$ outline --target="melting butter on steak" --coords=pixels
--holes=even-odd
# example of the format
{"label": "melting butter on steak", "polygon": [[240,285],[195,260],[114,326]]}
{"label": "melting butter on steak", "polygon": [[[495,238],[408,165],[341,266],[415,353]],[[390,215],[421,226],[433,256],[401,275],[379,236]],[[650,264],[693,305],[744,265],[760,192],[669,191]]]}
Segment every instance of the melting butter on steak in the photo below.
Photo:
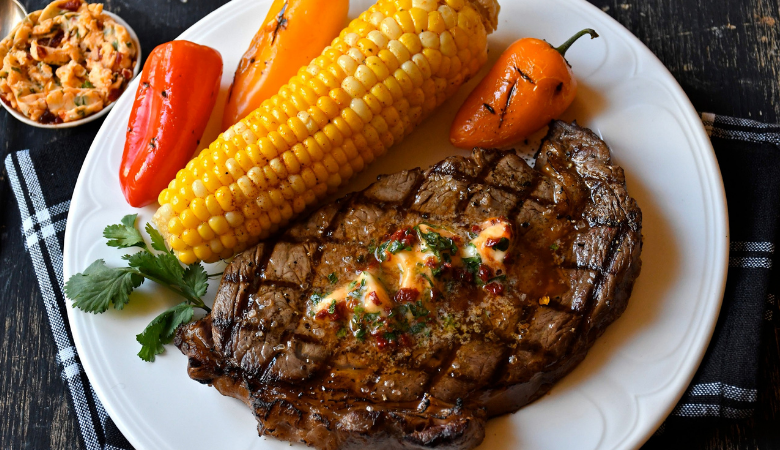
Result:
{"label": "melting butter on steak", "polygon": [[[583,359],[594,340],[624,311],[641,264],[641,211],[626,190],[623,169],[612,164],[608,147],[589,129],[554,121],[532,168],[512,152],[476,149],[471,158],[451,157],[424,171],[415,169],[381,177],[373,186],[321,208],[280,236],[239,254],[225,271],[211,315],[180,329],[175,343],[189,359],[188,375],[246,403],[256,415],[259,433],[328,450],[353,448],[468,449],[481,443],[487,418],[511,412],[541,396]],[[372,291],[383,298],[369,311]],[[494,224],[499,230],[495,236],[480,235]],[[488,264],[488,249],[501,257]]]}

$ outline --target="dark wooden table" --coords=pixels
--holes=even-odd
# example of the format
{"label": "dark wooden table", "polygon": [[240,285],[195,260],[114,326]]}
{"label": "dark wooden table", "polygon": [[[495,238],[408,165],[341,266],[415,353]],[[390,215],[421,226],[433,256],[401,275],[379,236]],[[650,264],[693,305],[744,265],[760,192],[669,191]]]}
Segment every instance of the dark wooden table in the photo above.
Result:
{"label": "dark wooden table", "polygon": [[[780,2],[776,0],[589,0],[632,31],[663,61],[685,90],[698,110],[776,123],[780,114],[780,78]],[[75,415],[70,411],[65,390],[55,358],[55,349],[31,264],[23,245],[17,206],[4,172],[0,173],[0,350],[0,449],[81,449]],[[771,329],[765,342],[758,408],[754,418],[746,421],[708,424],[684,434],[655,438],[644,448],[728,449],[780,449],[780,333]],[[172,39],[210,12],[223,4],[225,0],[104,0],[105,8],[121,15],[135,29],[147,51],[159,44]],[[0,114],[0,152],[4,159],[9,152],[25,148],[39,148],[54,140],[80,134],[95,133],[100,123],[63,131],[40,130],[20,124],[3,110]],[[49,0],[21,0],[28,10],[41,9]]]}

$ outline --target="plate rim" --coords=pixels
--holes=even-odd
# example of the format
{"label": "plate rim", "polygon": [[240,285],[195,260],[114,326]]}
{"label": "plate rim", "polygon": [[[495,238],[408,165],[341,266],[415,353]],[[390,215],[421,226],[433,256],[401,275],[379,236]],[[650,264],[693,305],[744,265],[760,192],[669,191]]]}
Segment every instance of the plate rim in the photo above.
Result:
{"label": "plate rim", "polygon": [[[655,431],[672,411],[690,383],[705,354],[713,334],[721,308],[728,267],[729,243],[729,228],[728,209],[722,177],[713,147],[698,113],[678,82],[656,55],[630,31],[602,10],[584,0],[557,0],[586,14],[598,16],[623,39],[629,42],[634,50],[638,51],[669,79],[663,86],[673,90],[672,94],[686,119],[686,139],[695,138],[700,152],[691,151],[702,171],[702,183],[707,185],[705,192],[705,204],[708,196],[713,209],[708,214],[716,219],[711,225],[714,245],[712,258],[707,258],[711,266],[709,272],[704,271],[704,278],[710,277],[706,290],[700,289],[709,300],[701,303],[706,315],[692,332],[697,334],[691,343],[683,360],[683,366],[664,388],[674,385],[676,394],[674,401],[656,411],[652,427],[642,426],[645,430],[638,434],[636,426],[622,438],[619,444],[623,448],[639,448]],[[115,404],[103,400],[112,396],[106,395],[101,384],[93,381],[99,379],[97,367],[82,357],[82,366],[104,407],[118,428],[135,447],[144,449],[149,436],[155,434],[152,430],[139,430],[132,428]],[[182,33],[176,39],[196,39],[194,35],[212,16],[225,14],[230,9],[250,0],[232,0],[205,16]],[[81,355],[85,348],[83,330],[74,325],[74,310],[66,298],[65,304],[75,346]],[[99,152],[94,143],[108,130],[102,125],[90,148],[74,189],[75,194],[87,176],[84,171],[87,160]],[[65,276],[74,273],[71,269],[68,256],[69,243],[72,239],[72,227],[68,225],[65,231],[63,250],[63,271]],[[71,219],[77,200],[74,195],[68,216],[68,224],[73,223]],[[127,86],[126,91],[135,90],[138,81],[137,77]],[[119,110],[111,110],[109,118]]]}

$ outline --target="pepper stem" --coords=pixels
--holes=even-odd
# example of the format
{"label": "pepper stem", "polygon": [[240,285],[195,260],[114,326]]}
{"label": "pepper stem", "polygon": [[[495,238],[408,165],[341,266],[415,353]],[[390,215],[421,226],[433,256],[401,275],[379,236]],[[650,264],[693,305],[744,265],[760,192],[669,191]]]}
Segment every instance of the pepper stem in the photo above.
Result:
{"label": "pepper stem", "polygon": [[563,44],[559,47],[555,48],[561,55],[565,57],[565,54],[572,45],[581,37],[587,34],[589,34],[592,40],[600,36],[598,34],[594,29],[584,29],[573,36]]}

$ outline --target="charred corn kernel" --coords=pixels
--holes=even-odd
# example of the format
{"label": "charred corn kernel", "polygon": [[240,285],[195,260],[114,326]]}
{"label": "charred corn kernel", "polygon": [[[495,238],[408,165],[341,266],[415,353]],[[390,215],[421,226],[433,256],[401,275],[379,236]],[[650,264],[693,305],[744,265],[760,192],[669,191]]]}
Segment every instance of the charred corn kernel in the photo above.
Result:
{"label": "charred corn kernel", "polygon": [[350,23],[329,46],[307,66],[301,67],[293,77],[256,110],[224,132],[184,168],[158,196],[161,206],[154,219],[170,246],[183,261],[203,260],[209,262],[228,257],[270,235],[307,207],[336,189],[414,129],[436,106],[451,96],[463,81],[475,75],[487,58],[487,34],[491,31],[496,18],[487,16],[497,9],[481,4],[482,17],[470,0],[381,0]]}

